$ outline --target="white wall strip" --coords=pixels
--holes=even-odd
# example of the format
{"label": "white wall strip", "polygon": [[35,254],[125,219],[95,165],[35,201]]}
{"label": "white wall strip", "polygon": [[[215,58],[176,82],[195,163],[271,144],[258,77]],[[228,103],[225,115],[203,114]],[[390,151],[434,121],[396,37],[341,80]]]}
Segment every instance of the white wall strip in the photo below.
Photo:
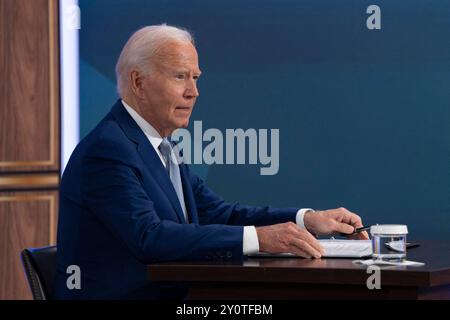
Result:
{"label": "white wall strip", "polygon": [[72,152],[79,140],[79,55],[78,40],[80,25],[80,10],[78,6],[78,0],[60,0],[59,15],[60,13],[60,51],[61,107],[61,174],[67,163]]}

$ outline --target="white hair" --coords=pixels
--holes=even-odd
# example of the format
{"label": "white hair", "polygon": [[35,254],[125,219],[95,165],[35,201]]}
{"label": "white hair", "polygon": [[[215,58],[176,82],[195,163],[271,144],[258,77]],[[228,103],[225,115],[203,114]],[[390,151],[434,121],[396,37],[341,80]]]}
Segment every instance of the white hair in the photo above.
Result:
{"label": "white hair", "polygon": [[149,74],[151,61],[156,52],[164,43],[172,41],[189,42],[194,44],[194,40],[191,34],[186,30],[176,27],[163,24],[159,25],[147,26],[136,31],[128,40],[122,50],[116,65],[117,90],[120,97],[122,97],[129,92],[129,72],[134,68],[147,75]]}

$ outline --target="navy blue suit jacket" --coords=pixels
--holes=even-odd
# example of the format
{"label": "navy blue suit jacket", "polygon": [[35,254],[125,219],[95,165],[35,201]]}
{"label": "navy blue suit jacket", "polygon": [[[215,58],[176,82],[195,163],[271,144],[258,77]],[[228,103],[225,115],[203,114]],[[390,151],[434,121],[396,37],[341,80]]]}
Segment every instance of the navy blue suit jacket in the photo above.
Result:
{"label": "navy blue suit jacket", "polygon": [[[243,259],[243,225],[257,226],[294,221],[298,208],[277,209],[269,207],[252,207],[226,202],[205,185],[201,179],[190,171],[186,165],[179,165],[187,211],[190,223],[186,224],[180,204],[169,177],[160,159],[145,135],[128,113],[119,100],[112,109],[91,133],[78,144],[69,161],[61,181],[57,246],[58,250],[57,278],[55,286],[56,298],[71,299],[171,298],[183,296],[185,287],[171,283],[158,283],[150,281],[147,273],[146,264],[164,261],[186,260]],[[69,265],[78,265],[81,271],[81,289],[67,289],[66,281],[72,275],[66,271]]]}

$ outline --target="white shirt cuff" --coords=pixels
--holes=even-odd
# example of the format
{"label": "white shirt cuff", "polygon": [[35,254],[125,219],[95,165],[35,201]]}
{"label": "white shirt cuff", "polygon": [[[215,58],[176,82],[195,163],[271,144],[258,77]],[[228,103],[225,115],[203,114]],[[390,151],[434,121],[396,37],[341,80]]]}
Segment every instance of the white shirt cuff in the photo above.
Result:
{"label": "white shirt cuff", "polygon": [[304,222],[304,216],[306,212],[310,211],[314,211],[313,209],[309,208],[303,208],[298,211],[296,217],[296,224],[300,227],[306,229]]}
{"label": "white shirt cuff", "polygon": [[243,237],[243,254],[245,255],[257,253],[259,252],[259,242],[255,226],[244,226]]}

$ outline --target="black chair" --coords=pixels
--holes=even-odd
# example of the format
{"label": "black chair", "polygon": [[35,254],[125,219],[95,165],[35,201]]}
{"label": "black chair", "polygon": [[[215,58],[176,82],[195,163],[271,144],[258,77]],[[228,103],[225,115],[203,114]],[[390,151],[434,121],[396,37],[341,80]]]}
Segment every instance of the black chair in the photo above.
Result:
{"label": "black chair", "polygon": [[21,257],[27,278],[34,300],[49,300],[53,298],[53,288],[56,275],[56,256],[57,250],[56,246],[48,246],[50,247],[36,248],[30,248],[24,249],[21,253]]}

